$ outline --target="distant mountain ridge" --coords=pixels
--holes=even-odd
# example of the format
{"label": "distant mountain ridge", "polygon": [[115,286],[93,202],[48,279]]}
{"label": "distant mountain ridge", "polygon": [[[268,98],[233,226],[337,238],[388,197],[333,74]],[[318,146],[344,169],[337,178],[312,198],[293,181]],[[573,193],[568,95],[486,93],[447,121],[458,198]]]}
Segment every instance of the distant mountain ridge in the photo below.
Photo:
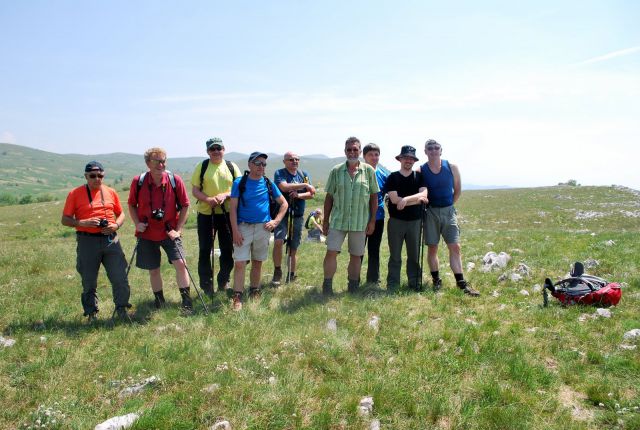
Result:
{"label": "distant mountain ridge", "polygon": [[[59,198],[64,197],[70,189],[84,183],[83,167],[88,161],[97,160],[104,164],[107,175],[105,183],[120,190],[129,186],[133,177],[147,169],[142,154],[116,153],[90,155],[78,154],[59,154],[13,144],[0,143],[0,193],[16,197],[29,194],[34,196],[49,195]],[[320,154],[301,156],[301,169],[310,174],[313,184],[323,186],[332,167],[344,161],[344,157],[330,157]],[[173,158],[168,154],[168,169],[181,176],[190,188],[190,179],[195,166],[205,158],[204,153],[202,157],[181,157]],[[282,168],[282,154],[268,153],[267,175],[272,178],[275,170]],[[225,153],[225,159],[235,162],[243,172],[247,168],[247,160],[249,155],[237,152]],[[462,189],[485,189],[510,188],[506,186],[479,186],[465,183]]]}

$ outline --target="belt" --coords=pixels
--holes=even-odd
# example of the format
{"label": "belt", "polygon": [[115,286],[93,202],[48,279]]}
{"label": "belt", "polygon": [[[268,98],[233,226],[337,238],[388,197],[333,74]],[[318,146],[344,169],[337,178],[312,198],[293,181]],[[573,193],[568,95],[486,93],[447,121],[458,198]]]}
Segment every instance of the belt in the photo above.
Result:
{"label": "belt", "polygon": [[80,236],[99,237],[106,237],[104,238],[111,237],[115,237],[115,233],[112,235],[105,235],[101,233],[93,233],[81,231],[76,231],[76,234]]}

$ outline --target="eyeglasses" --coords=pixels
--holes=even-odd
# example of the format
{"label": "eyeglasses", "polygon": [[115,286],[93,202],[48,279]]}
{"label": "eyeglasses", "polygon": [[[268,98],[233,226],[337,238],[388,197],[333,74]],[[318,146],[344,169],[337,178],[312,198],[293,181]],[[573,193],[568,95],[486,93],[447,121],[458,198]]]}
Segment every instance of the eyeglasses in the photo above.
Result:
{"label": "eyeglasses", "polygon": [[220,146],[218,145],[214,145],[212,146],[207,150],[212,151],[221,151],[224,149]]}
{"label": "eyeglasses", "polygon": [[161,164],[166,165],[167,159],[160,159],[162,160],[156,159],[150,159],[149,161],[155,164]]}
{"label": "eyeglasses", "polygon": [[427,146],[426,150],[440,150],[441,148],[442,147],[438,145],[436,146]]}
{"label": "eyeglasses", "polygon": [[251,163],[258,167],[266,167],[267,165],[267,163],[262,161],[254,161]]}
{"label": "eyeglasses", "polygon": [[104,174],[87,174],[88,178],[93,179],[100,178],[100,179],[104,178]]}
{"label": "eyeglasses", "polygon": [[349,152],[360,152],[360,149],[358,148],[348,148],[344,151]]}
{"label": "eyeglasses", "polygon": [[300,160],[300,158],[288,158],[287,161],[292,162],[299,162]]}

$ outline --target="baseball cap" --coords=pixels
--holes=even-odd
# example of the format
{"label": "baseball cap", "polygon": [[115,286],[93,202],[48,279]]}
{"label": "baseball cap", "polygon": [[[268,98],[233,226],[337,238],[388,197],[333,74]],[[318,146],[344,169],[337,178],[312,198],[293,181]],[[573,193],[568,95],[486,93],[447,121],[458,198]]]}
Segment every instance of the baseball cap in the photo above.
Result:
{"label": "baseball cap", "polygon": [[256,151],[252,153],[251,154],[248,161],[251,162],[258,158],[262,157],[266,159],[268,158],[267,154],[263,153],[259,151]]}
{"label": "baseball cap", "polygon": [[90,172],[94,170],[104,171],[104,169],[103,165],[99,162],[94,160],[86,164],[85,168],[85,172]]}
{"label": "baseball cap", "polygon": [[206,141],[206,147],[208,151],[212,146],[216,145],[222,148],[224,148],[224,145],[222,139],[217,137],[213,137],[215,138],[210,138],[210,139]]}

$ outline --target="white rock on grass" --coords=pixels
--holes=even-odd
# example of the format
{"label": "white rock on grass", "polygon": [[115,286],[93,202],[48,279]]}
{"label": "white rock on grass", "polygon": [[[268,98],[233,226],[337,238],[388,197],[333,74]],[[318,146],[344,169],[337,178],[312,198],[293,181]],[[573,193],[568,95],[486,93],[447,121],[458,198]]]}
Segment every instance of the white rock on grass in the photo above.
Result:
{"label": "white rock on grass", "polygon": [[607,246],[614,246],[616,244],[615,241],[611,240],[607,240],[604,244]]}
{"label": "white rock on grass", "polygon": [[588,259],[584,261],[584,265],[585,269],[591,269],[596,267],[599,265],[599,261],[592,258],[588,258]]}
{"label": "white rock on grass", "polygon": [[531,272],[531,270],[527,265],[523,263],[519,263],[516,269],[515,268],[515,272],[520,274],[524,276],[529,276]]}
{"label": "white rock on grass", "polygon": [[330,331],[336,332],[337,330],[337,323],[336,319],[330,319],[327,323],[326,328]]}
{"label": "white rock on grass", "polygon": [[360,415],[365,416],[367,416],[372,413],[374,404],[373,397],[369,396],[362,398],[358,407],[358,411]]}
{"label": "white rock on grass", "polygon": [[232,428],[230,422],[226,420],[222,420],[217,422],[208,429],[211,430],[231,430]]}
{"label": "white rock on grass", "polygon": [[631,330],[626,332],[623,337],[624,337],[625,340],[638,339],[640,339],[640,329],[633,329]]}
{"label": "white rock on grass", "polygon": [[527,290],[523,289],[520,292],[521,295],[525,296],[529,296],[530,294]]}
{"label": "white rock on grass", "polygon": [[370,426],[370,430],[380,430],[380,421],[377,419],[375,419],[371,421]]}
{"label": "white rock on grass", "polygon": [[121,397],[126,397],[138,393],[147,387],[157,384],[161,380],[156,376],[152,376],[147,378],[141,382],[132,386],[124,388],[118,395]]}
{"label": "white rock on grass", "polygon": [[2,336],[0,336],[0,345],[2,345],[4,347],[9,347],[13,346],[16,342],[14,339],[6,338]]}
{"label": "white rock on grass", "polygon": [[368,323],[368,324],[373,330],[378,331],[379,327],[380,318],[378,316],[374,315],[375,316],[372,316]]}
{"label": "white rock on grass", "polygon": [[498,254],[492,251],[487,252],[483,258],[483,266],[481,270],[484,272],[488,272],[496,268],[502,268],[506,267],[509,261],[511,260],[511,256],[505,252],[501,252]]}
{"label": "white rock on grass", "polygon": [[635,345],[621,344],[620,347],[621,349],[626,350],[635,350],[637,347],[637,345]]}
{"label": "white rock on grass", "polygon": [[492,242],[487,242],[485,246],[491,248],[489,247],[493,247],[494,245],[494,243]]}
{"label": "white rock on grass", "polygon": [[107,420],[95,426],[94,430],[117,430],[126,429],[132,426],[135,421],[139,418],[139,415],[135,413],[131,413],[126,415],[114,417]]}
{"label": "white rock on grass", "polygon": [[474,270],[476,265],[472,262],[468,262],[466,268],[467,268],[467,272],[473,271]]}
{"label": "white rock on grass", "polygon": [[208,393],[213,393],[219,390],[220,389],[220,385],[216,383],[212,384],[211,384],[205,387],[200,391]]}
{"label": "white rock on grass", "polygon": [[522,275],[521,275],[517,273],[512,273],[509,277],[509,279],[513,282],[518,282],[522,280],[523,279]]}
{"label": "white rock on grass", "polygon": [[603,308],[597,308],[596,311],[596,315],[600,317],[607,318],[611,318],[612,314],[610,310]]}
{"label": "white rock on grass", "polygon": [[491,296],[496,298],[500,296],[500,294],[497,290],[493,290],[493,293],[492,291]]}
{"label": "white rock on grass", "polygon": [[535,284],[532,288],[533,292],[541,292],[542,290],[542,286],[538,284]]}

